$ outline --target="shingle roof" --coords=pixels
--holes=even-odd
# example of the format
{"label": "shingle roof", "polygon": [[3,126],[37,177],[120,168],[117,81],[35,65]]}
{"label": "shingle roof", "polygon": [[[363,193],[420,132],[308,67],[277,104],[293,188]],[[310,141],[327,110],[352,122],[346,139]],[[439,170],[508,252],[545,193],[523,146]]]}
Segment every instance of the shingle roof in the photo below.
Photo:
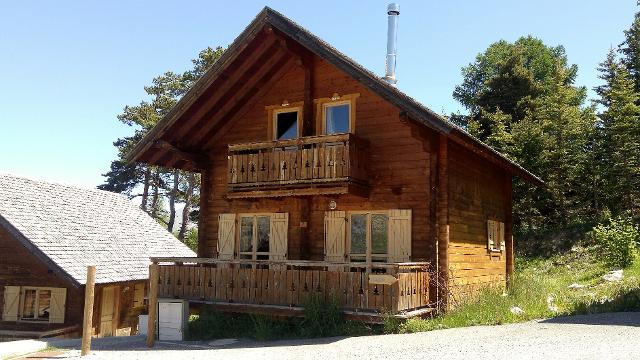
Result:
{"label": "shingle roof", "polygon": [[106,283],[144,279],[148,278],[149,257],[165,256],[192,257],[197,255],[162,227],[138,206],[122,195],[95,189],[87,189],[59,184],[37,181],[0,173],[0,224],[35,255],[47,263],[55,271],[66,277],[77,285],[86,283],[86,269],[88,265],[96,265],[96,283]]}

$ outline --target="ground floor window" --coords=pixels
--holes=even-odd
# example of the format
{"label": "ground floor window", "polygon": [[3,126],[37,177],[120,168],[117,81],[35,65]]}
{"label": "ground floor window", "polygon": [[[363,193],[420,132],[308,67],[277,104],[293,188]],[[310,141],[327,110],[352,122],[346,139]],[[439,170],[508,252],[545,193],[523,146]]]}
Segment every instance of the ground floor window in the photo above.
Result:
{"label": "ground floor window", "polygon": [[388,257],[389,233],[389,217],[388,213],[373,212],[371,213],[350,213],[350,220],[349,253],[351,261],[362,261],[375,262],[386,261]]}
{"label": "ground floor window", "polygon": [[66,300],[66,288],[22,286],[5,286],[2,313],[2,321],[39,321],[53,323],[64,323]]}
{"label": "ground floor window", "polygon": [[22,307],[21,318],[24,320],[31,320],[48,321],[50,312],[51,298],[51,290],[47,289],[29,288],[24,288],[22,294]]}
{"label": "ground floor window", "polygon": [[230,213],[219,215],[218,232],[218,258],[225,260],[241,259],[252,260],[283,260],[287,259],[288,217],[288,213],[243,213],[237,214]]}
{"label": "ground floor window", "polygon": [[359,262],[406,262],[411,260],[411,209],[391,209],[385,210],[331,211],[325,212],[325,260],[332,262],[354,261]]}
{"label": "ground floor window", "polygon": [[271,234],[270,235],[271,221],[271,216],[267,215],[239,215],[240,228],[239,237],[239,259],[265,260],[269,259],[269,254]]}

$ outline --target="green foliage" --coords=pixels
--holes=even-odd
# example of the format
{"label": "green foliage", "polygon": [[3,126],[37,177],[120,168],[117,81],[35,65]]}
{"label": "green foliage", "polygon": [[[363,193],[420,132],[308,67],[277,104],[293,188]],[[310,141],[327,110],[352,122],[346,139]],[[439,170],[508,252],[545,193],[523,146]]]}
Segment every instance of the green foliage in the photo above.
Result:
{"label": "green foliage", "polygon": [[184,242],[189,248],[195,252],[197,252],[198,246],[198,229],[196,228],[190,228],[188,232],[186,238],[185,236]]}
{"label": "green foliage", "polygon": [[640,230],[633,222],[630,216],[619,216],[595,227],[593,230],[593,236],[596,243],[605,262],[610,266],[623,268],[631,265],[636,257],[637,249],[640,242]]}
{"label": "green foliage", "polygon": [[[398,331],[402,333],[408,333],[477,325],[494,325],[567,315],[619,311],[640,311],[640,262],[624,269],[625,276],[623,280],[618,282],[607,282],[601,278],[608,270],[607,265],[602,262],[594,249],[577,247],[572,252],[545,259],[537,258],[519,258],[512,288],[506,293],[500,288],[487,288],[476,297],[443,315],[429,319],[410,319],[400,325]],[[516,306],[525,312],[517,315],[511,312],[511,308]],[[577,283],[585,287],[572,289],[568,286]]]}
{"label": "green foliage", "polygon": [[[182,73],[169,71],[152,79],[152,83],[144,88],[148,98],[141,101],[136,105],[127,105],[117,117],[119,121],[132,127],[132,135],[118,139],[113,143],[118,149],[118,157],[112,162],[110,170],[104,174],[105,183],[97,187],[105,190],[123,193],[131,198],[140,197],[142,209],[165,226],[173,233],[176,216],[176,203],[183,203],[187,209],[182,213],[185,223],[176,234],[182,240],[186,237],[189,214],[198,201],[199,191],[199,175],[171,169],[166,169],[144,164],[128,164],[125,157],[150,129],[154,127],[172,108],[179,100],[222,54],[225,50],[220,47],[214,49],[209,47],[200,52],[197,58],[192,61],[193,67]],[[164,204],[169,204],[169,210],[165,209]]]}
{"label": "green foliage", "polygon": [[304,311],[305,317],[301,324],[301,334],[305,337],[323,337],[340,334],[340,329],[343,322],[341,312],[337,300],[333,298],[326,300],[314,295],[309,297],[304,304]]}
{"label": "green foliage", "polygon": [[378,332],[378,329],[359,322],[344,320],[335,300],[326,301],[316,296],[312,296],[305,303],[304,318],[280,318],[256,315],[222,313],[214,310],[210,307],[204,307],[199,315],[190,316],[187,337],[192,340],[206,340],[220,338],[250,338],[258,340],[268,340],[294,338],[303,338],[341,336],[354,336],[369,335]]}

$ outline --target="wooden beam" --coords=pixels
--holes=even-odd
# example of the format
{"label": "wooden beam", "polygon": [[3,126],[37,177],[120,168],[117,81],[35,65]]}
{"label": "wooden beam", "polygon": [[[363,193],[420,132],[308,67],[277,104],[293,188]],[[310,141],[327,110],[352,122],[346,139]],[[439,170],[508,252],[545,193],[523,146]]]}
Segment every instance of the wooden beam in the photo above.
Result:
{"label": "wooden beam", "polygon": [[158,306],[157,304],[158,288],[159,266],[155,263],[149,266],[149,310],[147,334],[147,347],[153,347],[155,343],[156,337],[156,326]]}
{"label": "wooden beam", "polygon": [[182,118],[190,121],[183,121],[183,125],[180,125],[171,136],[176,139],[184,139],[191,130],[198,129],[203,119],[207,119],[206,114],[212,109],[218,108],[226,102],[224,98],[235,92],[233,87],[237,87],[241,84],[246,83],[253,73],[251,70],[257,64],[265,63],[266,59],[272,56],[274,51],[280,47],[276,36],[268,36],[251,54],[245,55],[248,57],[237,69],[227,76],[219,76],[223,83],[212,89],[212,93],[205,98],[203,103],[195,110],[190,113],[183,114]]}
{"label": "wooden beam", "polygon": [[315,122],[313,109],[314,89],[313,56],[303,57],[304,75],[304,98],[303,113],[302,136],[312,136],[316,134],[314,127]]}
{"label": "wooden beam", "polygon": [[81,356],[85,356],[89,354],[91,346],[93,315],[96,270],[95,266],[87,266],[87,279],[85,287],[85,295],[83,321],[82,343],[81,346]]}
{"label": "wooden beam", "polygon": [[512,197],[512,184],[513,180],[511,174],[507,173],[505,174],[504,193],[505,228],[505,232],[504,234],[506,257],[506,284],[510,288],[513,275],[515,263],[514,252],[513,229]]}
{"label": "wooden beam", "polygon": [[169,152],[175,157],[186,162],[191,163],[194,167],[199,168],[202,166],[202,159],[198,155],[190,153],[180,149],[179,148],[164,140],[157,140],[155,143],[156,147],[165,150]]}
{"label": "wooden beam", "polygon": [[202,257],[213,256],[213,254],[208,254],[206,246],[208,230],[207,226],[209,204],[208,200],[211,196],[211,190],[213,186],[212,167],[213,166],[207,165],[201,174],[200,199],[198,225],[198,239],[197,256]]}
{"label": "wooden beam", "polygon": [[[259,84],[261,86],[256,86],[255,91],[250,92],[242,102],[238,103],[237,111],[232,115],[227,117],[223,123],[216,123],[206,135],[207,141],[202,144],[201,148],[206,149],[210,149],[214,144],[218,143],[223,134],[232,126],[235,121],[243,116],[251,109],[251,105],[267,93],[284,74],[289,70],[293,63],[292,57],[288,59],[284,57],[283,62],[275,65],[270,73],[265,75]],[[269,86],[268,80],[273,80]]]}
{"label": "wooden beam", "polygon": [[205,114],[198,127],[198,136],[193,136],[193,147],[198,148],[206,147],[211,135],[212,129],[216,128],[223,119],[227,119],[243,107],[245,107],[252,98],[256,98],[256,93],[272,79],[273,79],[282,67],[289,67],[286,65],[290,58],[284,50],[279,50],[268,60],[263,63],[256,71],[252,81],[246,80],[240,88],[236,89],[223,106],[212,108],[210,112]]}
{"label": "wooden beam", "polygon": [[120,325],[121,320],[120,318],[120,314],[121,300],[120,298],[122,293],[121,288],[119,285],[115,285],[113,290],[114,294],[114,311],[112,319],[112,326],[113,336],[117,336],[117,331]]}
{"label": "wooden beam", "polygon": [[446,135],[440,134],[438,140],[438,177],[437,200],[436,210],[437,214],[438,248],[438,299],[441,310],[447,309],[449,293],[449,261],[448,257],[449,245],[449,222],[448,175],[448,140]]}

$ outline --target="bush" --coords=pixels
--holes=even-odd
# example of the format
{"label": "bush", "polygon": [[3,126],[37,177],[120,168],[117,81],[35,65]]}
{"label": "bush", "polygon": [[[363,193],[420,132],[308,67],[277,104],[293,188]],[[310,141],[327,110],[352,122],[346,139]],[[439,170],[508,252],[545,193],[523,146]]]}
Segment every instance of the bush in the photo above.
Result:
{"label": "bush", "polygon": [[604,260],[609,266],[625,268],[632,265],[640,237],[640,230],[634,224],[630,216],[619,216],[595,227],[593,231],[593,237],[598,248],[600,250]]}
{"label": "bush", "polygon": [[341,329],[343,324],[342,315],[337,301],[333,298],[326,300],[314,295],[308,298],[304,305],[304,319],[300,325],[301,335],[305,337],[318,337],[335,336],[342,333]]}

